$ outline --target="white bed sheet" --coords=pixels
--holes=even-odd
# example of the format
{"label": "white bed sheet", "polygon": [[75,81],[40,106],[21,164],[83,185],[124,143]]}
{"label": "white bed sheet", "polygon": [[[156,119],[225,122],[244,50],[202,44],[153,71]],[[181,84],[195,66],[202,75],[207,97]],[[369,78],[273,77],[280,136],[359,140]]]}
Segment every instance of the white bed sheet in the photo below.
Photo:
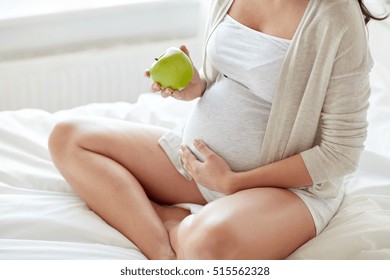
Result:
{"label": "white bed sheet", "polygon": [[[64,117],[69,113],[77,112],[85,114],[100,114],[101,105],[85,106],[82,110],[73,110],[52,114],[39,110],[25,110],[0,113],[0,153],[1,157],[0,172],[0,259],[140,259],[145,258],[130,241],[95,215],[73,191],[63,179],[52,164],[47,148],[47,137],[57,119]],[[121,117],[117,114],[126,107],[130,109],[132,105],[115,104],[107,107],[115,111],[115,117]],[[103,115],[109,115],[108,109]]]}
{"label": "white bed sheet", "polygon": [[177,103],[166,102],[154,94],[145,94],[134,104],[126,103],[92,104],[54,113],[49,113],[43,110],[33,109],[0,112],[0,259],[145,259],[144,255],[126,238],[116,230],[107,224],[93,212],[87,206],[73,191],[56,169],[51,161],[47,146],[48,135],[57,121],[76,116],[95,116],[119,119],[152,124],[172,128],[184,121],[184,117],[193,103],[182,103],[178,109]]}

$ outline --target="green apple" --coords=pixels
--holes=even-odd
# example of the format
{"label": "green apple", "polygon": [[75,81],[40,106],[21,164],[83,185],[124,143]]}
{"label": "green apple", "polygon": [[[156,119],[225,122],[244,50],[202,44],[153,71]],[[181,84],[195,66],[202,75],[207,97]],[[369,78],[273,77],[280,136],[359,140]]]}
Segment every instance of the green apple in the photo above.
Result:
{"label": "green apple", "polygon": [[169,47],[164,53],[159,56],[151,66],[149,70],[150,71],[150,75],[154,82],[159,83],[163,89],[169,87],[175,90],[181,90],[187,86],[192,79],[193,75],[193,66],[191,61],[187,55],[183,51],[178,48],[174,47]]}

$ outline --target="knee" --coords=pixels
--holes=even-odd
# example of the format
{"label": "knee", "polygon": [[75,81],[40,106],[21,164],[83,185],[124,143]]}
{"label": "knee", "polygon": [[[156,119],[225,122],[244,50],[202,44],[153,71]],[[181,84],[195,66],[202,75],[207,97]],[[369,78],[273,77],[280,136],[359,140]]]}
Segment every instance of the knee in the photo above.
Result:
{"label": "knee", "polygon": [[71,149],[71,147],[77,145],[77,137],[79,133],[78,125],[79,124],[75,121],[68,120],[70,121],[61,121],[55,125],[50,134],[48,140],[48,145],[49,151],[51,155],[54,160],[59,158],[69,153]]}
{"label": "knee", "polygon": [[186,218],[182,223],[178,231],[178,240],[181,251],[182,258],[187,259],[231,259],[234,253],[237,237],[232,228],[229,219],[221,217],[206,217],[191,215]]}

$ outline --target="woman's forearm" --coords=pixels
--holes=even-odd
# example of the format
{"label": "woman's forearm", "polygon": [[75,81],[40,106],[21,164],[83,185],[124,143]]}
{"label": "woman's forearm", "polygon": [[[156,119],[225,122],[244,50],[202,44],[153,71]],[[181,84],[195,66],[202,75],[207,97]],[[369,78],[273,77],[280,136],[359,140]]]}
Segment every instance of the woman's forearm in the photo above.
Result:
{"label": "woman's forearm", "polygon": [[258,187],[275,187],[290,188],[307,186],[313,184],[311,177],[302,158],[299,154],[249,171],[234,173],[231,178],[230,183],[231,194],[241,190]]}

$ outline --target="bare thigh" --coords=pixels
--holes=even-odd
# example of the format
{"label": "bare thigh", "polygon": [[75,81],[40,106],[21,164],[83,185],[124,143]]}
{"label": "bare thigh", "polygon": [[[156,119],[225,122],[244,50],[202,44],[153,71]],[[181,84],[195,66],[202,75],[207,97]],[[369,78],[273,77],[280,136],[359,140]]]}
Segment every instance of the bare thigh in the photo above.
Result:
{"label": "bare thigh", "polygon": [[[257,188],[245,190],[217,200],[207,205],[196,215],[192,215],[183,221],[182,234],[179,238],[184,246],[182,258],[243,259],[284,259],[303,244],[315,236],[315,226],[309,210],[301,199],[291,191],[280,188]],[[188,242],[183,242],[188,237]]]}
{"label": "bare thigh", "polygon": [[139,182],[150,199],[161,204],[171,204],[185,202],[204,204],[205,202],[196,185],[193,181],[189,181],[180,174],[173,165],[162,149],[158,144],[158,140],[167,129],[159,127],[146,125],[118,120],[102,118],[82,118],[63,123],[61,131],[63,134],[68,129],[70,134],[77,138],[77,143],[84,149],[109,158],[118,163],[130,172]]}

